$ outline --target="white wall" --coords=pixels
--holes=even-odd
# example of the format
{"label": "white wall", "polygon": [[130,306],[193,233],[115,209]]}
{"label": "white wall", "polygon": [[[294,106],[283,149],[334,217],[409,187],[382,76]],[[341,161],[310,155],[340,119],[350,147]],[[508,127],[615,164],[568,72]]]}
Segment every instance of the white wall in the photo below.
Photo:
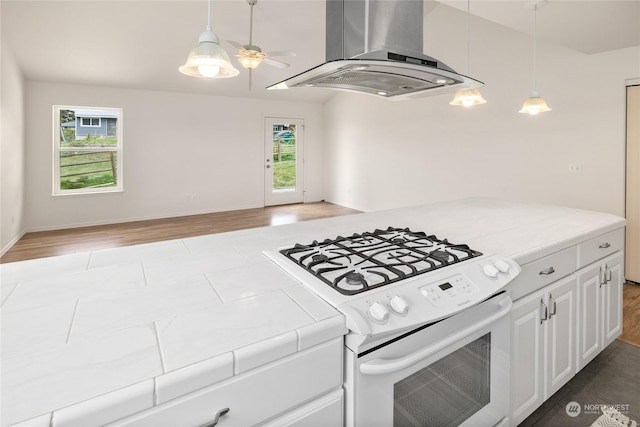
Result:
{"label": "white wall", "polygon": [[4,253],[14,243],[24,234],[24,214],[25,210],[24,197],[25,164],[24,111],[24,81],[21,73],[10,50],[3,40],[1,48],[0,95],[1,103],[0,116],[0,254]]}
{"label": "white wall", "polygon": [[[485,82],[482,92],[488,103],[471,109],[447,105],[453,96],[444,95],[400,102],[381,100],[365,95],[341,93],[325,105],[325,116],[327,153],[327,200],[366,211],[472,196],[485,196],[534,201],[624,214],[625,83],[626,79],[640,76],[640,47],[591,56],[538,41],[538,89],[553,111],[534,117],[517,113],[532,88],[532,38],[478,18],[471,18],[471,76]],[[465,13],[439,5],[425,20],[425,51],[463,73],[466,69]],[[583,174],[568,174],[569,163],[580,163]]]}
{"label": "white wall", "polygon": [[[263,180],[264,116],[305,118],[305,148],[307,160],[305,174],[305,202],[323,199],[323,180],[321,176],[323,128],[322,106],[318,105],[171,93],[58,84],[28,81],[26,87],[26,117],[31,118],[26,125],[27,151],[26,201],[27,205],[26,226],[28,231],[51,229],[259,207],[264,205]],[[123,108],[124,156],[124,193],[52,197],[52,108],[54,104]]]}

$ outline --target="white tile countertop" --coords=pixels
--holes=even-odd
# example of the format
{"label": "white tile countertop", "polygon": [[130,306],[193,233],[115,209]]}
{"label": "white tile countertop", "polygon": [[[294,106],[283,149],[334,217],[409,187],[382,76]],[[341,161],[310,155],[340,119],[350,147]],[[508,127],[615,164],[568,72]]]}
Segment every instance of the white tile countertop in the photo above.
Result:
{"label": "white tile countertop", "polygon": [[475,250],[511,257],[522,265],[561,249],[623,226],[625,220],[615,215],[567,208],[476,198],[226,233],[61,256],[0,265],[2,309],[1,322],[1,427],[30,420],[25,426],[50,425],[53,416],[55,426],[70,425],[89,412],[96,423],[113,420],[115,406],[123,417],[346,334],[343,317],[261,254],[265,250],[391,226],[427,232],[455,243],[467,243]]}

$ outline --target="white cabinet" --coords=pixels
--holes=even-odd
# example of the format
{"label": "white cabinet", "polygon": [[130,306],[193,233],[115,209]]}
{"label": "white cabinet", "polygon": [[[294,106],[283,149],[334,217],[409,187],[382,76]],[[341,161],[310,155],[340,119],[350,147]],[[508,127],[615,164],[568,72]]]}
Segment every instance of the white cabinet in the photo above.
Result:
{"label": "white cabinet", "polygon": [[514,426],[521,422],[548,398],[565,384],[576,373],[575,352],[577,293],[576,280],[573,274],[551,284],[515,302],[511,314],[511,414],[510,421]]}
{"label": "white cabinet", "polygon": [[582,368],[622,333],[622,302],[624,259],[623,253],[619,252],[578,271],[577,276],[580,308],[579,313],[580,332],[578,339],[578,371]]}

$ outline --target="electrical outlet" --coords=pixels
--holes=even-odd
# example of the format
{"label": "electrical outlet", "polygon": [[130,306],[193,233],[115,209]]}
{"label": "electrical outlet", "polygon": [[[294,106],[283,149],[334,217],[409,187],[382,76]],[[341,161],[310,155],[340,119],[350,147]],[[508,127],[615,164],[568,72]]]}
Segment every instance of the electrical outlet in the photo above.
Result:
{"label": "electrical outlet", "polygon": [[570,163],[568,167],[568,172],[571,174],[580,174],[582,173],[582,169],[581,164],[577,163]]}

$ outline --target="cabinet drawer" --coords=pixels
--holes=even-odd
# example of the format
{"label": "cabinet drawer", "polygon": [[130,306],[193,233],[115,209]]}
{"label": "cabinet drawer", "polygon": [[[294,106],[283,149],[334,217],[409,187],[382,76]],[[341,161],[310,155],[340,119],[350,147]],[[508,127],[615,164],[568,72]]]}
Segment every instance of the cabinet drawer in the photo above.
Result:
{"label": "cabinet drawer", "polygon": [[514,301],[539,289],[561,278],[573,273],[576,269],[576,257],[577,250],[575,246],[568,248],[522,266],[522,272],[507,286],[511,291],[511,297]]}
{"label": "cabinet drawer", "polygon": [[624,228],[620,228],[596,237],[581,243],[578,246],[578,268],[581,268],[604,257],[622,249],[624,244]]}
{"label": "cabinet drawer", "polygon": [[171,401],[114,423],[108,426],[147,426],[151,427],[164,426],[200,426],[211,422],[219,410],[229,407],[229,412],[219,419],[219,427],[256,425],[268,419],[281,415],[313,399],[341,386],[342,382],[343,352],[343,339],[338,338],[246,373]]}

